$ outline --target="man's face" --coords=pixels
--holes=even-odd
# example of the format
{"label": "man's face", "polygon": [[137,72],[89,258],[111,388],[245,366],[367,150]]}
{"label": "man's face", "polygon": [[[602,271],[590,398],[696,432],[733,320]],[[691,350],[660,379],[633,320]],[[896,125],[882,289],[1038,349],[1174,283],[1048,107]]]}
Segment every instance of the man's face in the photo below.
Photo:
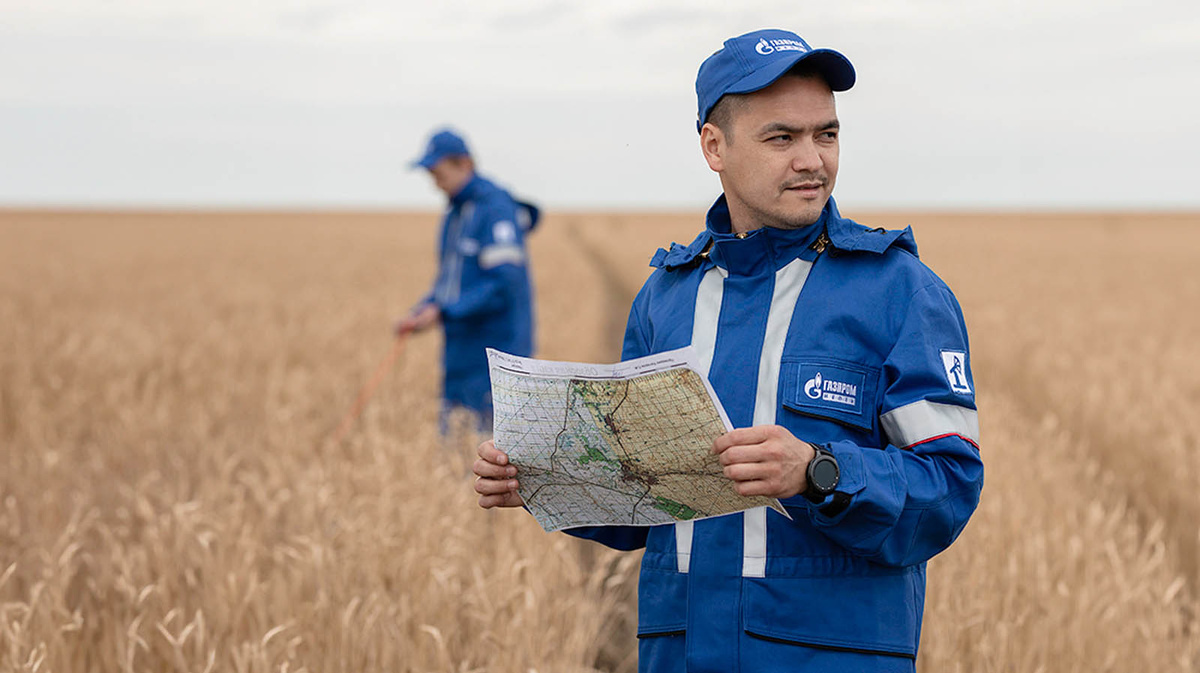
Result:
{"label": "man's face", "polygon": [[834,187],[839,160],[838,123],[832,91],[821,78],[785,76],[769,87],[745,96],[733,113],[728,134],[711,123],[702,128],[701,145],[711,169],[719,172],[736,231],[746,231],[765,226],[780,228],[799,228],[817,221]]}
{"label": "man's face", "polygon": [[473,163],[469,158],[460,156],[453,156],[440,159],[428,170],[437,188],[451,198],[460,192],[473,175],[474,169]]}

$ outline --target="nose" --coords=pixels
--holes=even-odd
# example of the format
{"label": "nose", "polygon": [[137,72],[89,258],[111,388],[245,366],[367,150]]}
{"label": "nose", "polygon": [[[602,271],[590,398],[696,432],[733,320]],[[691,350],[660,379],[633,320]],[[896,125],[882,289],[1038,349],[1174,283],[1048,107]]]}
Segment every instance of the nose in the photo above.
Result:
{"label": "nose", "polygon": [[795,143],[795,152],[792,158],[791,167],[795,172],[801,173],[818,171],[823,167],[824,161],[819,149],[814,141],[811,138]]}

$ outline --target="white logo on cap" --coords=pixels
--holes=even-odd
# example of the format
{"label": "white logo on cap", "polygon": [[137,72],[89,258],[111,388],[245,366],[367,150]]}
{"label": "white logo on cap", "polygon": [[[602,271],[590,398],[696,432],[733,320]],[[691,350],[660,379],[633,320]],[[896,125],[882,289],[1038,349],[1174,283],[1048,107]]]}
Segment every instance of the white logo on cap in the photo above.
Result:
{"label": "white logo on cap", "polygon": [[769,55],[777,51],[794,51],[805,52],[809,51],[808,47],[801,42],[787,38],[773,39],[769,41],[761,37],[754,50],[761,55]]}

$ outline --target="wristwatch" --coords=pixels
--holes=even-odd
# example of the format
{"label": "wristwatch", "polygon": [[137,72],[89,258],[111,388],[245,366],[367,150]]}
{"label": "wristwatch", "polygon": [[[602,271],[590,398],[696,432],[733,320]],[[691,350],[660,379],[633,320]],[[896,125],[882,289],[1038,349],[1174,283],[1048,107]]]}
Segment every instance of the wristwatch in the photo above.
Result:
{"label": "wristwatch", "polygon": [[815,444],[810,444],[815,452],[813,459],[809,462],[806,475],[808,486],[807,490],[801,495],[812,503],[822,503],[834,490],[839,483],[840,475],[840,469],[836,458],[831,452]]}

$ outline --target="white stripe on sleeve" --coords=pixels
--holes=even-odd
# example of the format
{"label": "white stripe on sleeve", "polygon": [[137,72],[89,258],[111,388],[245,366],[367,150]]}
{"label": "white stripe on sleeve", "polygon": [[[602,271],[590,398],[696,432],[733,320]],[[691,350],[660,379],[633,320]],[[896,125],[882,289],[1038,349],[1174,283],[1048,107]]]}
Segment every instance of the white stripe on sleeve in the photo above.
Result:
{"label": "white stripe on sleeve", "polygon": [[509,244],[487,246],[482,249],[479,255],[478,262],[480,268],[486,270],[505,264],[512,264],[519,265],[524,263],[525,257],[524,252],[520,246]]}
{"label": "white stripe on sleeve", "polygon": [[961,406],[920,400],[882,414],[880,418],[882,428],[891,444],[903,448],[946,435],[959,435],[978,447],[980,434],[977,411]]}

